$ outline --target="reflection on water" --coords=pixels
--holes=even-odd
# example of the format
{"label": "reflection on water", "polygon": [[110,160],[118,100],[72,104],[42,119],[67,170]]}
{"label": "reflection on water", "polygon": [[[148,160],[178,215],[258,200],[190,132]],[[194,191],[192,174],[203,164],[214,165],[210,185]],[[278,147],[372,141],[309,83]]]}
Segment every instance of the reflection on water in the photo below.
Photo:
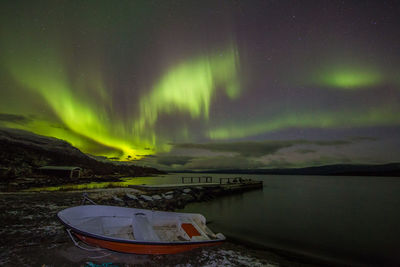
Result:
{"label": "reflection on water", "polygon": [[24,191],[34,192],[41,191],[49,191],[72,190],[96,189],[106,188],[119,187],[127,187],[131,185],[150,184],[157,184],[162,177],[135,177],[133,178],[120,178],[121,181],[113,182],[93,182],[81,184],[69,184],[57,186],[45,187],[41,187],[31,188]]}
{"label": "reflection on water", "polygon": [[[40,191],[51,191],[76,190],[99,189],[103,188],[124,187],[128,187],[131,185],[140,185],[144,184],[148,185],[161,184],[180,184],[182,181],[182,176],[188,176],[184,174],[179,173],[170,174],[161,176],[149,177],[135,177],[121,178],[120,181],[108,182],[93,182],[81,184],[67,184],[58,186],[42,187],[37,187],[28,189],[23,191],[37,192]],[[194,177],[204,177],[204,174],[190,174],[189,176]],[[216,176],[214,181],[218,181],[218,179],[221,175],[212,175]],[[223,175],[221,177],[230,177],[232,176]]]}
{"label": "reflection on water", "polygon": [[214,231],[223,233],[229,237],[233,237],[244,242],[254,243],[262,246],[309,256],[347,265],[397,266],[400,261],[400,251],[399,246],[400,226],[400,179],[396,177],[357,177],[258,175],[264,182],[263,190],[253,191],[217,198],[210,202],[192,203],[184,207],[183,212],[201,213],[209,220]]}
{"label": "reflection on water", "polygon": [[[209,182],[218,182],[219,178],[236,177],[239,175],[231,176],[233,175],[215,174],[190,174],[190,175],[179,173],[174,173],[166,175],[151,177],[136,177],[120,178],[121,181],[111,182],[93,182],[81,184],[67,184],[58,186],[42,187],[37,187],[28,189],[23,191],[35,192],[42,191],[57,191],[76,190],[97,189],[105,188],[122,187],[128,187],[131,185],[140,185],[144,184],[148,185],[163,184],[178,184],[182,183],[182,176],[199,177],[212,177],[213,180]],[[254,180],[259,180],[257,176],[246,175],[241,177],[251,178]],[[194,179],[194,183],[199,180]],[[185,181],[189,182],[190,179]]]}

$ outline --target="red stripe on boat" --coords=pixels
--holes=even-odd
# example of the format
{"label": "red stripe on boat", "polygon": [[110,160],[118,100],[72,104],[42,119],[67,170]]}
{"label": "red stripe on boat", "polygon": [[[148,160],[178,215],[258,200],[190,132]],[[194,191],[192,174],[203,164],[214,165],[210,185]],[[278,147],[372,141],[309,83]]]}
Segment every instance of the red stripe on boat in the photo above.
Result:
{"label": "red stripe on boat", "polygon": [[182,252],[190,250],[201,247],[212,246],[222,244],[222,242],[197,243],[170,245],[144,244],[125,243],[119,242],[110,241],[94,238],[74,233],[78,238],[89,245],[96,246],[119,252],[139,254],[173,254]]}

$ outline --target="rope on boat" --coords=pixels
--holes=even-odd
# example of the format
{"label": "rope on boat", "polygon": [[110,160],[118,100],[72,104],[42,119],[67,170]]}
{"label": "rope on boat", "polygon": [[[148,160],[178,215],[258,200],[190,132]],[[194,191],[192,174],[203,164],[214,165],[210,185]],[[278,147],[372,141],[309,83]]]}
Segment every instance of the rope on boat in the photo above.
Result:
{"label": "rope on boat", "polygon": [[[98,248],[86,248],[82,246],[76,241],[71,233],[71,229],[66,229],[70,237],[74,244],[74,245],[83,250],[91,252],[102,252],[106,251],[106,249]],[[105,257],[110,255],[112,254],[110,251],[110,253],[98,256],[88,256],[88,258],[97,259]]]}
{"label": "rope on boat", "polygon": [[87,201],[95,205],[97,205],[97,203],[96,203],[92,200],[89,198],[87,193],[83,193],[83,198],[81,204],[82,205],[84,205],[85,201]]}
{"label": "rope on boat", "polygon": [[[74,244],[74,245],[83,250],[93,252],[102,252],[106,251],[106,249],[98,248],[86,248],[80,245],[79,244],[75,239],[71,233],[71,229],[67,228],[67,232]],[[87,201],[95,205],[98,205],[94,201],[89,198],[87,193],[83,193],[83,198],[81,202],[81,205],[84,205],[86,201]],[[107,254],[106,254],[98,256],[88,256],[88,258],[96,259],[105,257],[110,255],[113,253],[109,253]]]}
{"label": "rope on boat", "polygon": [[66,230],[68,233],[71,239],[75,245],[76,246],[81,249],[88,251],[103,251],[106,249],[98,248],[86,248],[80,245],[79,244],[74,238],[71,233],[71,229],[66,229]]}

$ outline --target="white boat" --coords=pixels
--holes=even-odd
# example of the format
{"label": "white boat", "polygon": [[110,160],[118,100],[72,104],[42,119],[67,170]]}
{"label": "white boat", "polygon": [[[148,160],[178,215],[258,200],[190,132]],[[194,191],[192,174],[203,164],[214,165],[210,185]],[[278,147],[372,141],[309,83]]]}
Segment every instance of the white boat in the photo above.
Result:
{"label": "white boat", "polygon": [[96,246],[115,251],[139,254],[170,254],[177,253],[205,246],[210,246],[219,244],[225,240],[225,236],[221,233],[215,234],[206,226],[206,220],[204,216],[200,214],[183,213],[156,211],[142,209],[97,205],[83,205],[66,209],[61,211],[57,214],[62,223],[76,236],[81,240],[89,245]]}

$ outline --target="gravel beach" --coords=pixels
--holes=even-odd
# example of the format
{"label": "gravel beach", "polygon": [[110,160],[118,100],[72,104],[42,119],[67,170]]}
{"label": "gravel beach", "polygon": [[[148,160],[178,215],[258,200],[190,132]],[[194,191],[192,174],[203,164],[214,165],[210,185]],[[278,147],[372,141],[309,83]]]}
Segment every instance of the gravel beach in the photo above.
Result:
{"label": "gravel beach", "polygon": [[[109,251],[91,252],[77,248],[69,238],[63,226],[56,217],[57,212],[63,209],[81,204],[82,198],[82,192],[71,191],[67,192],[25,193],[0,193],[0,218],[2,225],[0,232],[0,266],[161,266],[289,266],[306,266],[306,265],[292,261],[267,251],[253,249],[227,241],[221,246],[198,249],[184,253],[173,255],[138,255],[118,253]],[[90,191],[89,196],[100,204],[125,206],[126,202],[119,200],[127,194],[140,193],[129,189],[100,189]]]}

